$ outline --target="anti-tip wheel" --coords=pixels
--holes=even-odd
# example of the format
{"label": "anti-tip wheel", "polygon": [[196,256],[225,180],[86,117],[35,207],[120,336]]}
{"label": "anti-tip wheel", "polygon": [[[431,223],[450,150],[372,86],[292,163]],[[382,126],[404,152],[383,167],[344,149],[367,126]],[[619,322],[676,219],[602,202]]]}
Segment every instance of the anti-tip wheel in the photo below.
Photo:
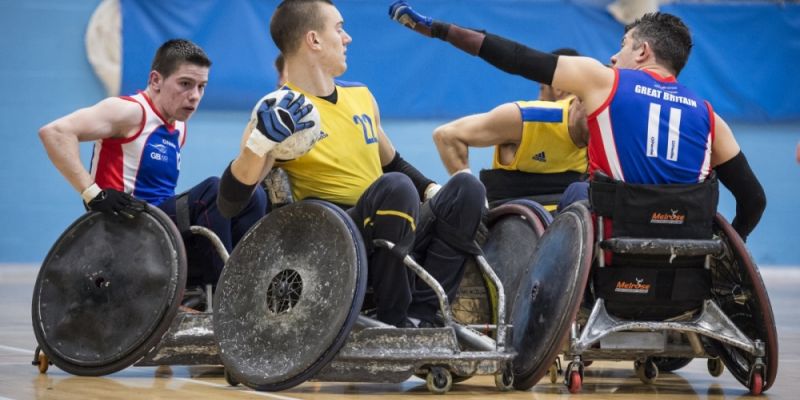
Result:
{"label": "anti-tip wheel", "polygon": [[495,382],[496,386],[500,391],[505,392],[513,390],[514,377],[510,365],[495,374]]}
{"label": "anti-tip wheel", "polygon": [[652,359],[648,358],[643,362],[638,360],[634,362],[634,366],[636,375],[643,383],[647,384],[651,384],[657,379],[658,375],[658,368]]}
{"label": "anti-tip wheel", "polygon": [[440,394],[445,394],[452,388],[453,380],[450,371],[442,367],[431,367],[426,378],[426,384],[427,388],[431,393]]}
{"label": "anti-tip wheel", "polygon": [[750,394],[756,396],[761,395],[764,385],[763,378],[760,372],[755,372],[751,377],[749,387]]}
{"label": "anti-tip wheel", "polygon": [[717,377],[721,376],[724,371],[724,363],[718,358],[709,358],[707,361],[707,365],[708,371],[712,377]]}
{"label": "anti-tip wheel", "polygon": [[582,379],[581,375],[579,371],[572,371],[568,374],[570,376],[568,384],[568,389],[570,393],[575,394],[580,392],[582,388]]}

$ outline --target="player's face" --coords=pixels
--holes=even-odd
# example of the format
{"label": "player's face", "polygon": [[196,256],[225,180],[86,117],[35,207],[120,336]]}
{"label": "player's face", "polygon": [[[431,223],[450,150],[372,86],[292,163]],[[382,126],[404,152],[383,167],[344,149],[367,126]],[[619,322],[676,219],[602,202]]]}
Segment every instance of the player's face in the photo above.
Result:
{"label": "player's face", "polygon": [[209,68],[189,63],[182,63],[178,69],[165,79],[160,76],[153,83],[157,98],[153,99],[163,116],[169,122],[188,120],[198,107],[208,81]]}
{"label": "player's face", "polygon": [[323,21],[323,27],[319,34],[319,40],[322,47],[322,53],[323,63],[329,70],[328,72],[335,77],[342,75],[347,70],[346,55],[346,49],[348,44],[352,42],[352,38],[347,33],[344,29],[344,24],[342,16],[334,6],[327,4],[320,4]]}
{"label": "player's face", "polygon": [[640,46],[635,46],[636,41],[632,38],[632,34],[635,28],[630,30],[624,35],[621,48],[618,53],[617,53],[611,57],[611,65],[617,68],[628,69],[632,69],[637,66],[636,57],[640,50]]}

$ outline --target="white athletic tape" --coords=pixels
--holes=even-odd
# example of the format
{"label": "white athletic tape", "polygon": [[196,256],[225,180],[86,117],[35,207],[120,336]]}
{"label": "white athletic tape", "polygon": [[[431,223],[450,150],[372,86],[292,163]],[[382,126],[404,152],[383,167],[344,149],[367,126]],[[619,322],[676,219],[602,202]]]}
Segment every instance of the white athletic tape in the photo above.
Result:
{"label": "white athletic tape", "polygon": [[275,147],[277,143],[269,139],[264,135],[255,127],[251,132],[246,143],[246,147],[252,151],[253,153],[262,158],[268,153]]}
{"label": "white athletic tape", "polygon": [[84,190],[81,194],[83,201],[87,204],[92,200],[102,191],[96,183],[92,183],[91,185]]}

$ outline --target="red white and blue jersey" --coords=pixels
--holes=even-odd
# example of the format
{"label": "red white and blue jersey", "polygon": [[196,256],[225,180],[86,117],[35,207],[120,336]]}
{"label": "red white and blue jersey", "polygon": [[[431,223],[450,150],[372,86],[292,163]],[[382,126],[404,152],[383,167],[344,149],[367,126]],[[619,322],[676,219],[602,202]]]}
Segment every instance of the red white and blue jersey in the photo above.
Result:
{"label": "red white and blue jersey", "polygon": [[128,193],[153,205],[158,205],[166,199],[175,195],[180,166],[180,150],[185,141],[186,131],[186,124],[180,121],[170,124],[157,111],[149,97],[143,91],[133,96],[123,96],[119,98],[138,103],[143,111],[139,132],[128,138],[109,138],[95,141],[90,169],[92,177],[100,188],[111,188]]}
{"label": "red white and blue jersey", "polygon": [[590,172],[600,171],[613,178],[630,183],[648,184],[693,183],[703,182],[710,172],[710,161],[714,115],[710,104],[676,81],[674,77],[665,78],[645,70],[614,69],[615,82],[609,97],[601,107],[587,117],[590,134],[589,148]]}

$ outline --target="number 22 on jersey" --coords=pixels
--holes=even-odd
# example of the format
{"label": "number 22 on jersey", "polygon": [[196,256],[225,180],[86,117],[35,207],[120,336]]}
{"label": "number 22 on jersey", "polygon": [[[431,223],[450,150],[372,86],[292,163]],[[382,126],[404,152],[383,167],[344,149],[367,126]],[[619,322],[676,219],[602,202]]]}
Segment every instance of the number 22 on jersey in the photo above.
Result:
{"label": "number 22 on jersey", "polygon": [[372,119],[366,114],[354,115],[353,118],[354,123],[361,126],[366,144],[377,143],[378,140],[373,127]]}

